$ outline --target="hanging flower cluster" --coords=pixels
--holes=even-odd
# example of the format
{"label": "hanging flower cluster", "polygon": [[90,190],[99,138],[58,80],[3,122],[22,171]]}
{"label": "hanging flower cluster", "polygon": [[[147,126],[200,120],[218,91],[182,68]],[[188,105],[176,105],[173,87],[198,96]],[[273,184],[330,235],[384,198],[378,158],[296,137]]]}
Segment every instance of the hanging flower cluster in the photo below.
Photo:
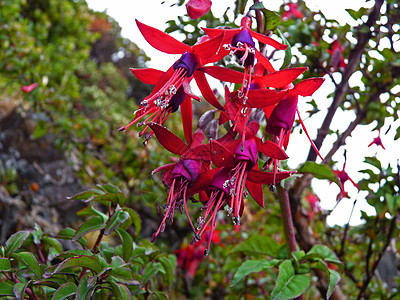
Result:
{"label": "hanging flower cluster", "polygon": [[[208,254],[213,235],[219,219],[223,213],[231,217],[234,225],[240,225],[243,212],[245,208],[244,199],[250,196],[264,208],[263,185],[268,185],[271,191],[275,191],[276,184],[292,175],[294,171],[285,171],[280,168],[280,162],[289,158],[285,152],[296,115],[299,96],[310,96],[324,83],[322,78],[305,79],[294,85],[292,82],[308,68],[304,67],[276,70],[269,61],[256,46],[255,40],[279,50],[285,50],[287,46],[271,38],[251,30],[251,18],[246,16],[242,19],[240,28],[211,29],[203,28],[206,36],[201,37],[195,45],[189,46],[154,28],[137,21],[137,25],[143,36],[154,48],[169,54],[181,54],[180,58],[165,72],[154,69],[131,69],[132,73],[142,82],[155,85],[149,96],[142,100],[133,120],[127,125],[118,130],[123,131],[134,124],[143,128],[139,135],[144,135],[145,143],[154,135],[165,149],[180,157],[176,162],[158,167],[153,173],[160,173],[164,185],[168,191],[168,196],[158,209],[162,219],[159,227],[152,237],[153,242],[165,229],[167,224],[172,224],[176,210],[185,213],[193,232],[191,244],[195,244],[203,239],[204,255]],[[200,101],[200,97],[192,93],[189,85],[194,78],[204,99],[216,108],[207,112],[199,119],[197,129],[193,134],[192,115],[192,99]],[[162,125],[169,115],[180,108],[186,143]],[[218,100],[207,81],[205,73],[221,81],[239,84],[237,90],[231,91],[226,85],[223,105]],[[243,72],[226,68],[212,64],[222,60],[227,55],[236,58],[244,68]],[[196,197],[200,211],[193,217],[188,207],[188,203]],[[268,120],[263,133],[260,124],[264,117]],[[220,138],[217,133],[229,128]]]}

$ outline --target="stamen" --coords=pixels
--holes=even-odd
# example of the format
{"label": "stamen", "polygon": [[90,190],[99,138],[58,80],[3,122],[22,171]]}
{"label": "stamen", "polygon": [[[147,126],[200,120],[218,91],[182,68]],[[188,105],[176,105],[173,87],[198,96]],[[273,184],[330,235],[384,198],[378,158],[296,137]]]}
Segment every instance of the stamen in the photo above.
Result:
{"label": "stamen", "polygon": [[233,217],[232,220],[234,225],[240,225],[240,217],[239,216],[237,217]]}

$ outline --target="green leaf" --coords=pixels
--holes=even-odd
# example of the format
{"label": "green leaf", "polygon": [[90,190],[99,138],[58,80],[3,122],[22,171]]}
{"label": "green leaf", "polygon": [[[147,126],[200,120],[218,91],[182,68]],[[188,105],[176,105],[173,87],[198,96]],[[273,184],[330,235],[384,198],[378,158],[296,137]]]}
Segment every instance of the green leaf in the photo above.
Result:
{"label": "green leaf", "polygon": [[90,297],[91,292],[95,287],[96,286],[92,283],[89,283],[89,279],[88,276],[86,276],[82,279],[81,279],[77,289],[76,295],[75,299],[83,300],[87,300],[91,298]]}
{"label": "green leaf", "polygon": [[33,133],[33,137],[34,139],[38,139],[45,135],[47,131],[48,126],[47,122],[40,120],[37,125],[36,125]]}
{"label": "green leaf", "polygon": [[133,285],[140,285],[140,283],[136,280],[135,280],[132,272],[131,269],[130,269],[126,267],[112,267],[109,273],[111,276],[119,282],[126,284]]}
{"label": "green leaf", "polygon": [[365,162],[371,165],[376,167],[377,168],[381,171],[382,170],[382,166],[380,161],[375,157],[365,157]]}
{"label": "green leaf", "polygon": [[252,273],[257,273],[274,266],[280,261],[276,259],[268,260],[262,259],[260,260],[248,260],[243,263],[242,264],[237,270],[234,276],[232,281],[231,286],[232,287],[238,283],[242,278]]}
{"label": "green leaf", "polygon": [[319,245],[314,245],[311,250],[306,254],[308,255],[314,253],[318,253],[322,255],[323,256],[325,261],[334,263],[340,266],[342,266],[342,262],[341,262],[333,251],[328,247],[324,245],[321,245],[317,244]]}
{"label": "green leaf", "polygon": [[247,255],[267,255],[273,257],[277,257],[278,253],[279,245],[276,241],[268,237],[255,235],[236,246],[232,249],[231,253],[241,252]]}
{"label": "green leaf", "polygon": [[11,264],[8,258],[0,258],[0,272],[5,272],[10,270],[11,268]]}
{"label": "green leaf", "polygon": [[0,282],[0,296],[14,296],[13,287],[14,286],[6,282]]}
{"label": "green leaf", "polygon": [[106,193],[110,193],[114,194],[119,193],[121,192],[118,187],[111,184],[106,184],[100,185],[101,184],[97,185],[98,187]]}
{"label": "green leaf", "polygon": [[100,272],[101,270],[101,266],[99,262],[95,256],[90,256],[82,255],[70,258],[69,258],[58,264],[54,271],[50,273],[53,275],[67,268],[74,267],[79,267],[86,268],[91,270],[96,274]]}
{"label": "green leaf", "polygon": [[16,259],[26,267],[34,273],[38,280],[42,277],[42,271],[40,267],[39,263],[36,258],[32,253],[28,252],[19,252],[13,254],[12,257]]}
{"label": "green leaf", "polygon": [[33,241],[35,245],[39,245],[41,241],[43,234],[43,233],[39,225],[35,223],[35,226],[33,231],[32,232]]}
{"label": "green leaf", "polygon": [[127,262],[131,257],[133,250],[133,240],[129,233],[124,230],[121,228],[117,228],[116,231],[118,234],[122,242],[123,255],[123,259]]}
{"label": "green leaf", "polygon": [[385,198],[388,208],[389,211],[392,216],[395,216],[397,212],[399,206],[400,200],[400,196],[396,195],[397,196],[394,196],[390,193],[386,193],[385,196]]}
{"label": "green leaf", "polygon": [[174,273],[176,272],[174,272],[176,268],[176,256],[171,254],[167,256],[169,257],[159,257],[158,259],[163,267],[165,271],[164,279],[165,277],[166,279],[166,280],[168,287],[171,287],[175,276]]}
{"label": "green leaf", "polygon": [[92,206],[88,206],[84,208],[77,212],[77,216],[82,217],[98,216],[102,217],[105,223],[108,219],[108,216],[105,214],[96,209]]}
{"label": "green leaf", "polygon": [[80,239],[82,237],[89,232],[102,229],[106,226],[105,225],[103,218],[98,216],[93,216],[80,225],[77,230],[72,241],[76,241]]}
{"label": "green leaf", "polygon": [[128,288],[124,284],[116,283],[113,281],[109,281],[113,291],[115,298],[121,300],[131,299],[131,293]]}
{"label": "green leaf", "polygon": [[68,282],[63,284],[55,291],[55,292],[53,295],[52,300],[62,300],[67,298],[76,294],[77,290],[77,286],[72,282]]}
{"label": "green leaf", "polygon": [[308,287],[310,283],[310,278],[306,275],[296,275],[294,268],[290,260],[286,260],[280,264],[279,269],[278,277],[276,282],[275,287],[271,295],[273,300],[283,300],[292,299],[297,297],[303,294]]}
{"label": "green leaf", "polygon": [[[67,240],[71,240],[74,238],[76,231],[76,230],[67,227],[61,230],[60,231],[57,235],[57,238]],[[78,241],[78,243],[80,243],[83,248],[85,247],[87,243],[86,239],[82,238],[81,237]]]}
{"label": "green leaf", "polygon": [[28,231],[20,231],[10,236],[5,245],[6,245],[5,255],[8,256],[14,252],[16,250],[20,248],[23,243],[30,234],[32,232]]}
{"label": "green leaf", "polygon": [[108,235],[111,233],[120,226],[123,222],[129,218],[130,218],[130,216],[128,212],[121,210],[120,206],[118,205],[112,216],[109,220],[105,228],[104,234],[107,235]]}
{"label": "green leaf", "polygon": [[88,190],[83,192],[73,195],[75,196],[67,197],[68,200],[78,200],[89,201],[94,197],[98,195],[100,195],[99,190]]}
{"label": "green leaf", "polygon": [[328,300],[330,298],[333,292],[335,287],[337,286],[341,279],[341,278],[340,274],[336,271],[335,270],[329,269],[329,285],[326,296]]}
{"label": "green leaf", "polygon": [[141,230],[142,224],[140,217],[137,213],[137,212],[130,208],[126,207],[124,207],[123,210],[129,213],[130,217],[135,229],[135,237],[136,235],[137,237]]}
{"label": "green leaf", "polygon": [[331,181],[335,183],[340,187],[339,179],[337,177],[330,166],[323,164],[319,164],[314,162],[308,161],[298,170],[298,173],[308,173],[313,174],[315,178],[322,179],[326,179]]}
{"label": "green leaf", "polygon": [[283,44],[288,45],[288,47],[285,51],[285,55],[284,62],[282,68],[285,67],[289,66],[291,64],[292,54],[292,48],[289,42],[283,34],[279,29],[278,27],[276,30],[277,31],[280,38],[282,39],[283,43]]}
{"label": "green leaf", "polygon": [[25,293],[26,289],[31,283],[32,282],[31,280],[25,283],[16,283],[13,288],[13,292],[16,298],[20,300],[23,300],[24,298]]}
{"label": "green leaf", "polygon": [[280,15],[272,11],[265,9],[263,9],[261,10],[264,15],[264,29],[265,31],[269,30],[273,30],[281,23],[281,19]]}

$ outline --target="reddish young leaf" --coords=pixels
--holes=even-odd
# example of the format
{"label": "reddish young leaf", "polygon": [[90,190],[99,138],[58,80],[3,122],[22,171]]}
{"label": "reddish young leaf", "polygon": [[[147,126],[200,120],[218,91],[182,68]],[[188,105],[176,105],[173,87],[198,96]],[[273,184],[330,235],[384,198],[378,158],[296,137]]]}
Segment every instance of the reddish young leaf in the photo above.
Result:
{"label": "reddish young leaf", "polygon": [[252,37],[256,39],[260,42],[271,46],[279,50],[286,50],[288,46],[280,43],[277,41],[273,39],[262,34],[256,32],[252,30],[249,30],[250,33]]}
{"label": "reddish young leaf", "polygon": [[171,36],[153,27],[144,24],[136,20],[136,23],[139,29],[143,36],[150,45],[156,49],[169,54],[181,54],[186,51],[190,50],[191,47],[177,40]]}
{"label": "reddish young leaf", "polygon": [[264,208],[265,207],[264,203],[263,194],[263,190],[261,185],[259,184],[254,183],[248,180],[247,179],[246,186],[246,187],[248,191],[253,198],[260,206]]}
{"label": "reddish young leaf", "polygon": [[144,83],[149,84],[156,85],[159,80],[164,74],[164,72],[156,69],[150,68],[140,68],[142,69],[129,68],[133,75],[135,75],[137,79]]}
{"label": "reddish young leaf", "polygon": [[278,71],[265,75],[261,78],[259,80],[262,84],[268,87],[277,88],[283,88],[287,86],[287,85],[291,83],[301,74],[307,70],[307,67],[296,67],[298,68],[285,69]]}
{"label": "reddish young leaf", "polygon": [[208,102],[215,107],[220,110],[224,110],[223,106],[220,104],[216,97],[214,93],[211,89],[208,83],[204,73],[199,71],[195,71],[194,73],[194,77],[197,84],[202,94],[207,102]]}
{"label": "reddish young leaf", "polygon": [[181,155],[188,151],[189,147],[178,137],[169,130],[166,128],[156,123],[148,123],[149,127],[153,130],[158,140],[163,147],[167,150],[177,155]]}
{"label": "reddish young leaf", "polygon": [[[274,179],[274,174],[271,172],[263,172],[256,170],[250,170],[246,179],[254,183],[263,184],[272,184]],[[278,182],[289,177],[295,173],[296,172],[289,171],[285,171],[283,172],[278,172],[276,173],[275,182]]]}
{"label": "reddish young leaf", "polygon": [[207,66],[199,69],[199,70],[204,72],[219,80],[226,82],[238,83],[242,83],[243,81],[243,73],[235,70],[218,66]]}
{"label": "reddish young leaf", "polygon": [[310,96],[321,86],[324,81],[324,78],[309,78],[304,80],[303,80],[297,84],[296,84],[294,88],[290,90],[289,91],[290,94],[298,95],[306,97],[306,96]]}
{"label": "reddish young leaf", "polygon": [[193,129],[192,126],[193,120],[192,101],[190,97],[186,96],[186,97],[180,106],[182,119],[183,129],[186,141],[189,146],[192,144],[192,134]]}

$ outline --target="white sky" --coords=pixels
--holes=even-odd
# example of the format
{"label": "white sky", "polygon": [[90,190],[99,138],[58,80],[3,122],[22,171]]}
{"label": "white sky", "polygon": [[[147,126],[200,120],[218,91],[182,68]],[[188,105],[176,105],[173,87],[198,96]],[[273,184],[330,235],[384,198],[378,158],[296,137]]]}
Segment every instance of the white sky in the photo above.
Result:
{"label": "white sky", "polygon": [[[176,0],[148,0],[144,1],[132,0],[87,0],[89,7],[98,11],[105,11],[120,24],[123,36],[130,39],[146,52],[152,59],[149,63],[149,67],[165,70],[179,57],[162,53],[148,45],[136,27],[135,19],[161,30],[166,28],[166,21],[174,18],[174,16],[186,14],[185,7],[170,6]],[[361,127],[354,131],[350,138],[346,138],[347,160],[346,170],[350,177],[357,182],[363,178],[363,174],[357,171],[367,168],[363,161],[366,156],[375,156],[381,161],[383,166],[390,164],[392,168],[396,168],[396,161],[400,156],[400,141],[394,142],[393,138],[400,123],[398,119],[387,134],[381,138],[387,150],[384,150],[377,146],[367,147],[370,142],[377,136],[378,132],[372,130],[376,124]],[[349,182],[344,185],[352,199],[343,199],[328,219],[329,224],[343,224],[347,223],[354,200],[357,199],[357,204],[351,220],[351,225],[360,224],[360,208],[370,214],[374,214],[374,209],[367,204],[365,198],[365,193],[361,193]],[[314,11],[322,11],[327,18],[339,20],[340,24],[348,23],[355,26],[355,22],[344,9],[351,8],[356,10],[363,6],[370,7],[372,1],[368,2],[364,0],[306,0],[307,6]],[[327,80],[321,88],[313,96],[322,111],[304,122],[312,138],[316,136],[318,127],[322,122],[331,101],[327,99],[327,95],[333,91],[333,84]],[[305,161],[310,144],[305,134],[292,134],[287,152],[289,156],[289,167],[294,168]],[[339,192],[339,188],[334,184],[330,184],[325,180],[319,180],[313,179],[313,189],[321,199],[321,206],[325,209],[331,209],[336,203],[336,196]],[[354,114],[350,112],[338,112],[335,116],[332,129],[344,130],[354,118]],[[233,0],[213,0],[212,11],[215,17],[221,17],[227,6],[233,7]],[[263,2],[266,8],[272,10],[278,10],[282,0],[269,0]],[[343,165],[343,146],[332,159],[339,162],[335,167],[341,170]],[[302,102],[300,98],[299,108],[304,120],[307,116],[306,111],[311,108]],[[322,155],[326,154],[331,147],[325,142],[321,150]],[[381,131],[384,134],[389,127],[389,122],[386,122]],[[178,39],[183,39],[177,35],[172,35]]]}

